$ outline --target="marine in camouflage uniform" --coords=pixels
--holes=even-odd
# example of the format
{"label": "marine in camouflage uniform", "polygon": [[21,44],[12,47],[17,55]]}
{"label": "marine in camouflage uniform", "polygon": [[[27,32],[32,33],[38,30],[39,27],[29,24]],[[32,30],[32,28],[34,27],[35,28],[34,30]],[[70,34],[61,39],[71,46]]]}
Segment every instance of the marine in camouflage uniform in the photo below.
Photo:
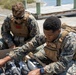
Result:
{"label": "marine in camouflage uniform", "polygon": [[39,34],[39,30],[37,21],[36,20],[29,12],[25,11],[24,5],[20,2],[17,3],[12,6],[12,14],[4,20],[4,24],[3,22],[1,29],[2,40],[0,42],[0,47],[1,45],[0,49],[13,48],[19,46],[21,46],[26,43],[26,42],[31,40],[35,35]]}
{"label": "marine in camouflage uniform", "polygon": [[[45,64],[47,65],[43,67],[44,68],[34,70],[29,72],[29,74],[27,75],[41,75],[39,74],[44,75],[42,74],[53,75],[55,74],[60,75],[76,75],[76,33],[70,31],[70,32],[66,30],[61,31],[61,23],[60,19],[54,16],[50,16],[52,17],[48,17],[45,21],[43,25],[44,34],[46,35],[37,35],[29,42],[22,46],[22,47],[15,51],[11,51],[9,54],[9,56],[7,56],[1,60],[0,59],[0,66],[5,63],[11,59],[15,59],[19,60],[22,59],[25,55],[23,54],[31,51],[32,51],[37,47],[43,44],[44,44],[45,48],[44,46],[44,50],[40,50],[39,52],[35,54],[37,57],[42,59],[47,58],[49,59],[49,64]],[[4,63],[1,64],[1,62],[2,62]]]}

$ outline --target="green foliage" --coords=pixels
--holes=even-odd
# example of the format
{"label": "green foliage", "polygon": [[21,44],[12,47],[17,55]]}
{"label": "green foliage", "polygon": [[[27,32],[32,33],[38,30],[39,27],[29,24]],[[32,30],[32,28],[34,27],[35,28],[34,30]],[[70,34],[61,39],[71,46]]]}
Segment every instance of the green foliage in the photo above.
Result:
{"label": "green foliage", "polygon": [[35,1],[36,0],[27,0],[27,3],[31,3]]}
{"label": "green foliage", "polygon": [[[0,4],[3,8],[10,9],[11,9],[12,5],[17,2],[24,2],[24,0],[0,0]],[[27,0],[27,3],[31,3],[35,1],[33,0]]]}

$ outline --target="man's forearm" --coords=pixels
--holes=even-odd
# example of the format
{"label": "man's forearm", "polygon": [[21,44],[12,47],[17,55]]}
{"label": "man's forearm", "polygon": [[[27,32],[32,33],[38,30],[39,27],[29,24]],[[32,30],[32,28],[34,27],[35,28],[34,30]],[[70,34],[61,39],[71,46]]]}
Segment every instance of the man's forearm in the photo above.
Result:
{"label": "man's forearm", "polygon": [[0,59],[0,67],[1,67],[6,63],[12,59],[10,56],[7,56],[2,59]]}
{"label": "man's forearm", "polygon": [[12,59],[10,56],[5,56],[7,57],[3,58],[4,62],[5,63]]}

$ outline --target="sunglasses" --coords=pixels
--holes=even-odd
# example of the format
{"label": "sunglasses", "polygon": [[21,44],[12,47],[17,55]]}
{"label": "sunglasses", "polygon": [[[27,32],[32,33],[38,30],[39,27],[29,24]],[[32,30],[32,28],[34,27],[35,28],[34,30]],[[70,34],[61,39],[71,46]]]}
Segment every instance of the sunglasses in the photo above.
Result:
{"label": "sunglasses", "polygon": [[23,19],[24,16],[20,17],[16,17],[14,16],[15,19]]}

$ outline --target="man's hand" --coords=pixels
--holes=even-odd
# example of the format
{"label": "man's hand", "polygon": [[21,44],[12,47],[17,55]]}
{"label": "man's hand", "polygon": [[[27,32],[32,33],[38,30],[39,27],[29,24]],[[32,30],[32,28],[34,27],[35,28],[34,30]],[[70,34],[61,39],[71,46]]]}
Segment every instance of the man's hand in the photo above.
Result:
{"label": "man's hand", "polygon": [[0,60],[0,67],[1,67],[7,62],[12,59],[11,58],[10,56],[6,56],[5,58],[1,59]]}
{"label": "man's hand", "polygon": [[40,69],[35,69],[37,70],[33,70],[28,73],[28,75],[40,75]]}

